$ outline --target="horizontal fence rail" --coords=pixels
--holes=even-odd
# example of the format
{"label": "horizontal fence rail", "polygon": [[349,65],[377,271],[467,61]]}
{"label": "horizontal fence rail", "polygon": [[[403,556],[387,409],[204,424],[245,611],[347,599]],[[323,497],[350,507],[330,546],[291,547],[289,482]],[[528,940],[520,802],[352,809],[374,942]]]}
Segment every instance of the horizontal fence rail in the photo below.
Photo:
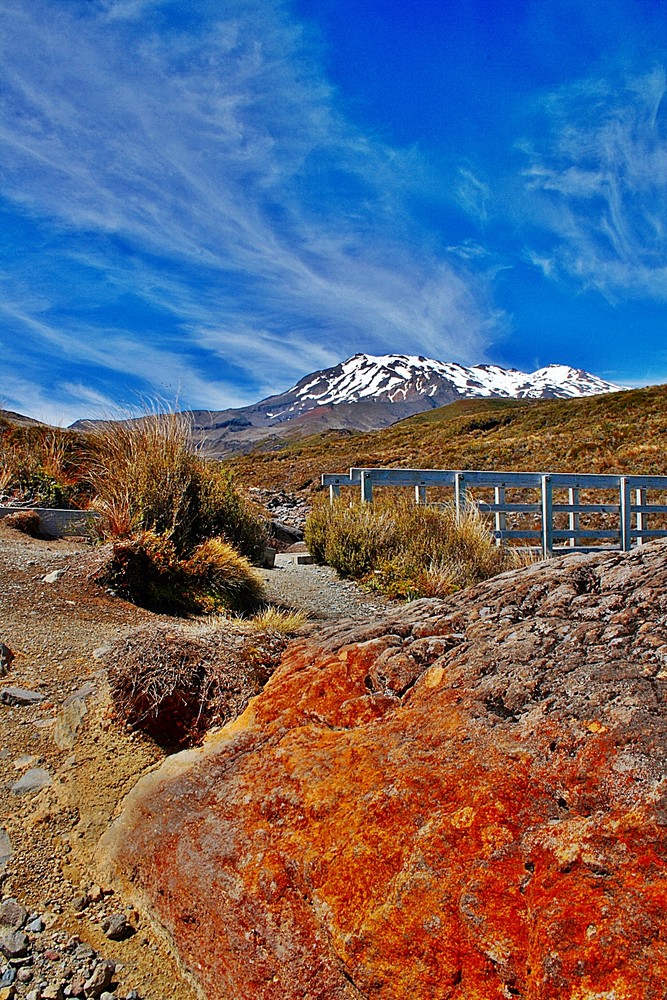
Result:
{"label": "horizontal fence rail", "polygon": [[[636,476],[524,472],[351,468],[348,474],[323,474],[322,484],[329,487],[331,502],[340,494],[341,487],[357,487],[363,502],[372,502],[374,487],[411,487],[417,504],[428,503],[428,489],[433,487],[451,489],[456,510],[459,515],[468,503],[474,503],[480,512],[494,515],[494,535],[498,543],[516,540],[539,541],[544,558],[575,548],[579,551],[597,550],[603,547],[629,551],[634,543],[640,545],[647,539],[667,537],[667,527],[649,527],[648,518],[667,514],[667,502],[649,502],[649,493],[663,492],[667,500],[667,476]],[[582,527],[582,518],[596,517],[614,520],[613,526]],[[525,490],[537,495],[529,503],[506,499],[508,489],[513,494]],[[597,491],[613,492],[613,502],[589,502],[588,494]],[[472,491],[493,491],[493,502],[481,501]],[[527,517],[539,522],[539,527],[517,524]],[[555,522],[564,520],[559,515],[566,515],[567,528]],[[557,548],[556,542],[567,542],[567,547]],[[582,490],[587,494],[586,503],[581,500]],[[601,546],[597,543],[610,541],[612,545]]]}

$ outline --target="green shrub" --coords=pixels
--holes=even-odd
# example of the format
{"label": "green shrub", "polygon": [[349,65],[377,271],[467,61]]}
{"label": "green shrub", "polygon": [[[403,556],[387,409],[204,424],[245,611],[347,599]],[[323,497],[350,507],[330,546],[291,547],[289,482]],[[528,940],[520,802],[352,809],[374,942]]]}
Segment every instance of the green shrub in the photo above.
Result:
{"label": "green shrub", "polygon": [[113,545],[110,557],[97,575],[98,582],[106,584],[118,595],[150,610],[183,614],[229,610],[245,612],[254,610],[263,598],[262,580],[246,559],[221,539],[210,539],[200,545],[188,560],[180,558],[170,537],[146,531],[126,539],[117,540]]}
{"label": "green shrub", "polygon": [[197,470],[197,514],[190,533],[190,542],[199,542],[212,537],[221,536],[250,560],[256,562],[261,561],[268,539],[266,522],[259,510],[239,493],[230,474],[225,470],[217,470],[202,461]]}
{"label": "green shrub", "polygon": [[115,541],[110,556],[96,577],[99,582],[108,586],[119,596],[139,605],[155,611],[174,611],[184,613],[193,610],[184,572],[172,541],[168,538],[146,530],[132,537]]}

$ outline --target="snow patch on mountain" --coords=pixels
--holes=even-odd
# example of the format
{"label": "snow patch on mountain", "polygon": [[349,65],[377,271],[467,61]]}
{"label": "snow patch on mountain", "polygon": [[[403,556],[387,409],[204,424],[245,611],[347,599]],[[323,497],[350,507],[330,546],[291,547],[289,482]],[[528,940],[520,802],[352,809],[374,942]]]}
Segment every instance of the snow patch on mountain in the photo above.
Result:
{"label": "snow patch on mountain", "polygon": [[573,398],[618,391],[621,387],[605,381],[587,372],[564,365],[553,364],[528,373],[492,365],[463,366],[454,362],[443,362],[421,356],[358,354],[338,365],[306,376],[282,396],[288,404],[266,415],[273,418],[299,413],[318,406],[365,401],[402,402],[421,396],[432,397],[435,405],[439,405],[438,399],[494,397],[509,398]]}

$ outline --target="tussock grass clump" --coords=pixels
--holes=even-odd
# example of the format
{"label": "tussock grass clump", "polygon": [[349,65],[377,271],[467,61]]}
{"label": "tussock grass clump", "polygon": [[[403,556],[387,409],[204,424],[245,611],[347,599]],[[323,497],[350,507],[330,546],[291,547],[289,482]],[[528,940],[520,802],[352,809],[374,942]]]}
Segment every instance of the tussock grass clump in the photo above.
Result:
{"label": "tussock grass clump", "polygon": [[252,611],[261,603],[263,592],[262,580],[245,557],[220,538],[210,539],[198,546],[189,559],[180,558],[172,540],[167,536],[145,531],[115,542],[109,558],[97,575],[97,581],[111,587],[116,594],[150,610],[181,614],[191,614],[229,610],[240,612]]}
{"label": "tussock grass clump", "polygon": [[323,500],[315,504],[306,525],[306,540],[315,558],[332,566],[343,576],[356,579],[393,597],[412,598],[423,596],[442,596],[478,582],[519,564],[520,559],[513,550],[498,546],[479,511],[472,504],[459,516],[453,506],[432,507],[417,505],[395,495],[377,500],[374,504],[350,503],[340,499],[332,505]]}
{"label": "tussock grass clump", "polygon": [[35,424],[19,424],[0,415],[0,495],[6,502],[62,508],[86,506],[89,496],[89,488],[85,480],[86,463],[81,434]]}
{"label": "tussock grass clump", "polygon": [[92,456],[90,477],[95,495],[93,506],[102,516],[102,535],[114,539],[111,557],[97,578],[134,603],[156,610],[179,613],[208,613],[224,609],[246,612],[255,608],[262,599],[262,582],[247,560],[261,558],[266,542],[266,524],[258,511],[240,495],[228,473],[214,469],[196,453],[188,417],[179,413],[154,411],[137,418],[103,423],[92,431],[90,445]]}
{"label": "tussock grass clump", "polygon": [[183,413],[156,411],[135,418],[104,423],[93,429],[90,436],[91,467],[89,476],[94,493],[93,507],[102,515],[102,531],[105,536],[121,537],[140,532],[150,532],[170,539],[180,557],[190,557],[199,543],[219,535],[250,559],[259,559],[266,544],[266,527],[258,510],[241,496],[228,472],[215,470],[197,454],[192,436],[190,419]]}
{"label": "tussock grass clump", "polygon": [[255,607],[261,602],[263,595],[263,585],[261,577],[252,567],[247,559],[221,538],[211,538],[200,544],[195,550],[191,558],[184,563],[184,572],[194,591],[200,595],[199,600],[203,610],[218,610],[222,608],[238,611],[246,611]]}
{"label": "tussock grass clump", "polygon": [[307,616],[303,611],[283,609],[270,605],[247,620],[247,626],[252,630],[289,636],[299,632],[307,623]]}

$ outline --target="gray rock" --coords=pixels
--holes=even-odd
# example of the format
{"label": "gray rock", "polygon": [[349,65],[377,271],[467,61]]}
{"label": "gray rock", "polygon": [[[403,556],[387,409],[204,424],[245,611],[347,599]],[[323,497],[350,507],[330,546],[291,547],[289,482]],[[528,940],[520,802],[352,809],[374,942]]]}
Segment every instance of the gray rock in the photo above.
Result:
{"label": "gray rock", "polygon": [[25,930],[30,933],[40,933],[44,931],[45,925],[41,917],[39,915],[33,919],[26,925]]}
{"label": "gray rock", "polygon": [[100,999],[101,1000],[117,1000],[116,994],[114,993],[106,992],[106,991],[101,994]]}
{"label": "gray rock", "polygon": [[90,977],[83,986],[87,996],[98,998],[106,989],[111,983],[115,969],[115,965],[114,961],[104,960],[97,963]]}
{"label": "gray rock", "polygon": [[7,966],[0,977],[0,986],[7,986],[12,984],[16,978],[17,974],[16,969],[11,966]]}
{"label": "gray rock", "polygon": [[0,641],[0,677],[6,675],[9,671],[12,662],[14,658],[14,653],[7,645]]}
{"label": "gray rock", "polygon": [[36,705],[44,701],[44,695],[31,690],[19,687],[8,687],[0,690],[0,703],[13,707],[20,706]]}
{"label": "gray rock", "polygon": [[30,943],[26,934],[21,930],[14,930],[10,931],[6,931],[0,934],[0,951],[9,959],[20,958],[28,954]]}
{"label": "gray rock", "polygon": [[131,936],[135,933],[134,929],[127,921],[125,917],[122,913],[114,913],[103,921],[102,928],[107,938],[111,940],[119,941],[124,940]]}
{"label": "gray rock", "polygon": [[13,852],[11,841],[7,832],[4,828],[0,827],[0,875],[2,875],[9,860],[11,859]]}
{"label": "gray rock", "polygon": [[289,545],[303,540],[303,530],[297,527],[285,523],[277,519],[272,519],[269,523],[269,529],[271,536],[279,541]]}
{"label": "gray rock", "polygon": [[42,582],[49,584],[55,583],[63,576],[66,571],[66,568],[62,568],[53,571],[42,578]]}
{"label": "gray rock", "polygon": [[57,717],[53,736],[55,744],[61,749],[70,749],[76,741],[76,736],[88,711],[84,698],[75,697],[67,699],[60,709]]}
{"label": "gray rock", "polygon": [[0,932],[20,930],[24,925],[28,917],[28,912],[23,906],[14,899],[6,899],[0,906]]}
{"label": "gray rock", "polygon": [[43,768],[35,768],[29,770],[16,782],[10,788],[11,793],[15,795],[21,795],[30,793],[39,790],[52,784],[52,780],[51,776],[47,770]]}

